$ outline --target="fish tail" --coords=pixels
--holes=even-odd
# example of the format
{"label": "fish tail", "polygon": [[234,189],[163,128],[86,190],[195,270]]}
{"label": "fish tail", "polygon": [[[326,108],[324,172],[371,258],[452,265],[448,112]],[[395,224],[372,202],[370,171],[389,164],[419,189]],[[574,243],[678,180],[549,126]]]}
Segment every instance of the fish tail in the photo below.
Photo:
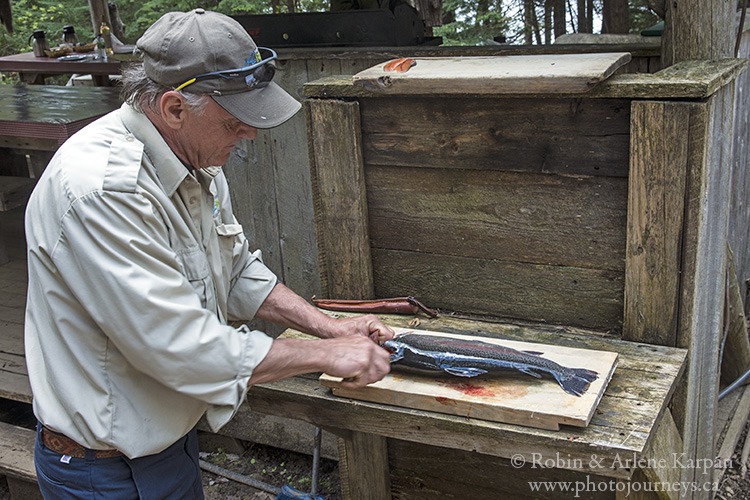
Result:
{"label": "fish tail", "polygon": [[598,373],[592,370],[577,368],[572,368],[561,372],[556,370],[553,374],[554,376],[565,392],[577,396],[583,395],[588,389],[591,383],[598,378]]}

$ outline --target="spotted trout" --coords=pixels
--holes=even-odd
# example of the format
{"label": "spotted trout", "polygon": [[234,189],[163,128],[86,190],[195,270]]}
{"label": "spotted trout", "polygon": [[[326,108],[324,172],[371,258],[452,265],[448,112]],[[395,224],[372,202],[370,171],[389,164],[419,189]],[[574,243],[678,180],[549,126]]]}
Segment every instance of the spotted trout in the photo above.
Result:
{"label": "spotted trout", "polygon": [[598,378],[598,373],[587,369],[566,367],[546,358],[542,357],[542,353],[533,351],[521,351],[495,344],[471,339],[459,339],[446,337],[406,333],[384,342],[383,346],[391,353],[390,360],[393,366],[432,371],[443,371],[456,376],[472,377],[491,372],[515,370],[538,378],[542,377],[541,373],[548,373],[554,377],[565,392],[579,397],[586,392],[591,382]]}

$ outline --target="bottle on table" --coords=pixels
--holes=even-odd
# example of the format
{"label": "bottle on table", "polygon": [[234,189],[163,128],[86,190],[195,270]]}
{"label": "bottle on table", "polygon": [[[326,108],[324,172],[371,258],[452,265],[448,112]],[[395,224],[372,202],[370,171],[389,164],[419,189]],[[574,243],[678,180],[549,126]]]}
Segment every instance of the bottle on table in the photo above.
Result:
{"label": "bottle on table", "polygon": [[104,39],[101,34],[98,34],[95,39],[96,47],[95,58],[96,60],[105,61],[107,60],[107,54],[105,48],[105,44]]}
{"label": "bottle on table", "polygon": [[70,45],[74,48],[78,45],[79,41],[76,34],[73,25],[67,25],[63,27],[63,44]]}
{"label": "bottle on table", "polygon": [[113,56],[112,39],[111,30],[107,23],[103,18],[100,27],[100,34],[104,41],[105,47],[105,51],[108,56]]}
{"label": "bottle on table", "polygon": [[34,30],[30,36],[28,41],[32,43],[33,52],[36,57],[46,57],[45,51],[50,49],[48,42],[46,38],[46,34],[44,30]]}

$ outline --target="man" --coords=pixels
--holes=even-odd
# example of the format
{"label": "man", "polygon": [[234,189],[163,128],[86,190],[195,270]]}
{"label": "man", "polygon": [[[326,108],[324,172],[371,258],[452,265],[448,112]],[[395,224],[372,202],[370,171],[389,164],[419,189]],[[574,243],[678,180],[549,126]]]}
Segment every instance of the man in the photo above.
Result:
{"label": "man", "polygon": [[[35,454],[39,483],[46,498],[185,499],[203,498],[194,427],[204,413],[214,430],[227,423],[243,401],[248,386],[317,370],[345,378],[352,388],[380,380],[389,371],[388,353],[376,343],[394,336],[374,315],[334,321],[284,286],[249,247],[232,212],[226,180],[220,168],[239,139],[254,139],[258,128],[276,127],[297,112],[300,105],[272,81],[274,52],[259,49],[238,22],[220,14],[197,9],[188,13],[166,13],[137,42],[144,64],[123,74],[125,105],[77,133],[61,147],[38,182],[26,212],[29,282],[26,318],[26,356],[39,426]],[[227,326],[227,322],[258,317],[313,334],[322,340],[272,339],[261,332]]]}

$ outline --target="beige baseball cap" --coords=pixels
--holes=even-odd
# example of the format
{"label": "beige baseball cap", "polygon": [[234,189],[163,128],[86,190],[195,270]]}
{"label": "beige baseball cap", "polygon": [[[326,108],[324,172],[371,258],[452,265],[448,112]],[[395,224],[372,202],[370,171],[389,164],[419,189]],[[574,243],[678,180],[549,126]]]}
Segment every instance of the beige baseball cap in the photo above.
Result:
{"label": "beige baseball cap", "polygon": [[145,74],[157,83],[194,93],[209,95],[228,112],[244,123],[257,128],[270,128],[281,124],[293,116],[301,107],[299,102],[271,80],[275,72],[275,53],[272,49],[259,48],[247,32],[237,21],[223,14],[198,8],[189,12],[170,12],[164,15],[151,26],[135,44],[142,55]]}

